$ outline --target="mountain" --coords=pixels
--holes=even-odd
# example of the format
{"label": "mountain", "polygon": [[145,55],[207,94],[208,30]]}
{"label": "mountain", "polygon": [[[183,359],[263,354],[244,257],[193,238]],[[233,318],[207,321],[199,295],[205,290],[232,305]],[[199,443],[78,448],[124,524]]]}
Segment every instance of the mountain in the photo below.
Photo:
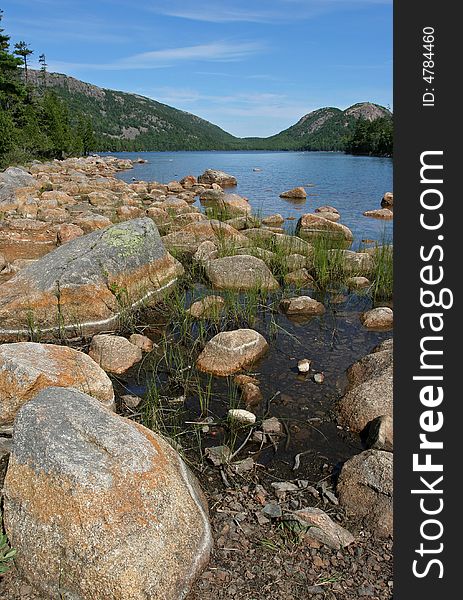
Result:
{"label": "mountain", "polygon": [[356,104],[343,111],[332,107],[318,109],[302,117],[296,124],[277,134],[266,138],[237,138],[205,120],[191,114],[139,95],[105,89],[86,83],[65,75],[29,70],[29,81],[38,89],[52,89],[68,105],[71,116],[85,115],[91,118],[98,142],[98,149],[115,151],[174,150],[344,150],[348,138],[352,136],[359,118],[370,122],[383,118],[392,119],[392,113],[385,108],[368,102]]}
{"label": "mountain", "polygon": [[[337,108],[329,107],[316,110],[303,116],[296,124],[281,132],[262,141],[264,146],[286,150],[343,150],[347,140],[353,133],[359,118],[371,122],[381,118],[392,119],[392,114],[388,109],[372,103],[365,102],[356,104],[343,111]],[[255,144],[259,147],[259,142],[255,139]]]}
{"label": "mountain", "polygon": [[53,73],[46,73],[30,70],[28,80],[39,90],[43,88],[52,89],[67,104],[71,116],[82,114],[91,118],[100,150],[128,150],[132,151],[153,150],[199,150],[234,149],[238,139],[218,127],[201,118],[139,95],[105,89],[86,83],[65,75]]}

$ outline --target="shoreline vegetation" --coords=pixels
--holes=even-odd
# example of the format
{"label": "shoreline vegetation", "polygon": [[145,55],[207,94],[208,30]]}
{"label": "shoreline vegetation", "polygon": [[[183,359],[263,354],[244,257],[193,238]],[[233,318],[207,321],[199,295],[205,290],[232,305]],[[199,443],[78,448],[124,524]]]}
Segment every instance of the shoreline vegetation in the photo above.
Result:
{"label": "shoreline vegetation", "polygon": [[2,14],[0,11],[0,167],[24,163],[33,159],[45,160],[84,155],[95,152],[202,150],[339,151],[355,154],[391,157],[393,153],[393,114],[386,108],[367,102],[356,104],[343,111],[332,107],[318,109],[302,117],[296,124],[277,134],[266,138],[237,138],[214,125],[196,116],[144,97],[100,88],[63,75],[48,72],[45,54],[39,55],[40,70],[30,69],[30,57],[35,53],[24,40],[13,44],[2,26]]}

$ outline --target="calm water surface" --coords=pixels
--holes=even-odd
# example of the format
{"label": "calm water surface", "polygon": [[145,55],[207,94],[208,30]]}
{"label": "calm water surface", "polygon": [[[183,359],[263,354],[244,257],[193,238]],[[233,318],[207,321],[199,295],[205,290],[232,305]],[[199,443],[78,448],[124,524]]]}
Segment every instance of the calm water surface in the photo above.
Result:
{"label": "calm water surface", "polygon": [[[329,152],[146,152],[142,153],[120,153],[116,155],[133,159],[142,158],[149,160],[147,164],[135,165],[134,169],[117,175],[125,181],[139,180],[158,181],[162,183],[180,179],[189,174],[197,176],[209,168],[223,170],[238,178],[238,186],[230,190],[248,198],[255,212],[265,216],[277,212],[286,217],[299,217],[302,213],[313,212],[319,206],[328,204],[336,207],[341,215],[341,221],[353,231],[356,245],[364,238],[382,242],[392,240],[392,223],[369,218],[362,215],[364,211],[379,208],[381,199],[386,191],[392,191],[393,171],[391,158],[359,157]],[[309,197],[301,203],[278,198],[281,192],[297,186],[305,187]],[[288,228],[294,225],[294,221],[288,221]]]}

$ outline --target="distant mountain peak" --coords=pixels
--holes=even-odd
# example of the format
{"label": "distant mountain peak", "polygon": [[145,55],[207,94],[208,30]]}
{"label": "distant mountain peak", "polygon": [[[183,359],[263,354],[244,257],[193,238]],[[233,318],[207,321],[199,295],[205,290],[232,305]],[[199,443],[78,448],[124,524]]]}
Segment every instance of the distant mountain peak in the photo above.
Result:
{"label": "distant mountain peak", "polygon": [[387,117],[391,117],[392,113],[386,108],[376,104],[369,102],[360,102],[362,103],[357,103],[351,106],[344,111],[344,114],[352,116],[357,119],[362,118],[371,122],[379,118]]}

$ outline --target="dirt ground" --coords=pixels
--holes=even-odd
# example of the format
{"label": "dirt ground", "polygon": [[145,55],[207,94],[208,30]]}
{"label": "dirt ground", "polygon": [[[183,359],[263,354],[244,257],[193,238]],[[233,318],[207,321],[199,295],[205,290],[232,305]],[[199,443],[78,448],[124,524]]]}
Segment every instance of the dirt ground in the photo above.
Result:
{"label": "dirt ground", "polygon": [[[348,520],[340,507],[327,500],[320,488],[319,497],[312,485],[295,492],[281,494],[278,499],[268,481],[258,483],[255,475],[239,475],[224,471],[220,478],[217,469],[211,470],[209,476],[201,479],[209,501],[211,522],[214,536],[214,548],[209,565],[196,582],[187,600],[235,599],[240,600],[304,600],[313,598],[323,600],[390,600],[392,596],[392,540],[378,540],[357,523]],[[303,532],[296,531],[290,518],[290,512],[306,506],[315,506],[323,509],[335,521],[347,528],[356,538],[348,548],[334,550],[306,537]],[[18,581],[13,570],[0,581],[0,599],[5,600],[40,600],[28,585]],[[272,517],[263,509],[272,506],[276,516]]]}

